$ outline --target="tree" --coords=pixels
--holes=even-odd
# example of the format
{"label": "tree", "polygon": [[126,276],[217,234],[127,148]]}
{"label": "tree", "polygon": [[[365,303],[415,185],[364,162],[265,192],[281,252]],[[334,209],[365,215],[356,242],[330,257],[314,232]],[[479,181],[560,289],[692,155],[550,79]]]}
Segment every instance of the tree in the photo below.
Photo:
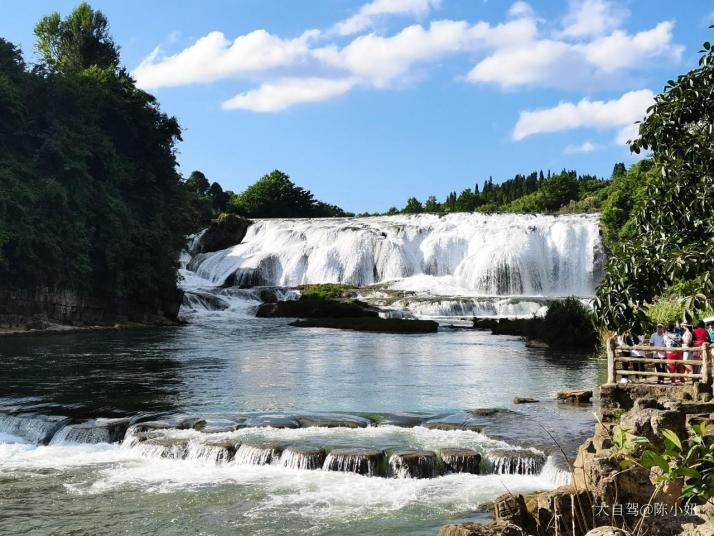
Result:
{"label": "tree", "polygon": [[647,327],[646,309],[675,282],[697,280],[701,281],[699,290],[685,296],[686,315],[690,316],[711,304],[714,290],[711,274],[714,267],[714,218],[711,211],[710,193],[714,190],[714,89],[714,51],[709,43],[705,42],[697,68],[668,82],[647,112],[647,116],[639,126],[639,136],[629,144],[632,152],[650,151],[659,174],[648,184],[645,203],[634,218],[635,231],[631,237],[618,244],[609,258],[605,277],[597,289],[595,306],[599,320],[610,329],[621,331],[630,328],[641,334]]}
{"label": "tree", "polygon": [[338,207],[315,200],[312,193],[294,184],[288,175],[278,170],[274,170],[260,179],[241,193],[229,201],[229,209],[247,217],[269,218],[286,217],[319,217],[342,216],[347,214]]}
{"label": "tree", "polygon": [[409,214],[418,214],[423,211],[423,207],[421,202],[414,197],[410,197],[407,201],[406,205],[402,212]]}
{"label": "tree", "polygon": [[118,50],[109,34],[109,22],[101,11],[95,11],[85,2],[78,5],[64,21],[57,11],[43,18],[37,24],[34,32],[37,39],[36,49],[46,67],[51,71],[66,74],[82,71],[93,66],[103,69],[115,69],[119,62]]}
{"label": "tree", "polygon": [[424,212],[431,213],[435,213],[440,211],[440,207],[436,197],[432,195],[428,197],[424,205]]}
{"label": "tree", "polygon": [[203,172],[195,170],[189,176],[185,183],[188,190],[198,196],[206,196],[210,187],[210,183]]}

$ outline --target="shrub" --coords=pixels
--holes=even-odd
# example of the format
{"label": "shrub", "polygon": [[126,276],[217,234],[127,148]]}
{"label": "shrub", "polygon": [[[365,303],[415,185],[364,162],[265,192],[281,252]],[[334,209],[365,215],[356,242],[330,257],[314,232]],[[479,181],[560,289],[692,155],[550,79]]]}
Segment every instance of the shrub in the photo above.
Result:
{"label": "shrub", "polygon": [[553,347],[579,347],[594,346],[598,339],[598,334],[594,324],[592,311],[578,299],[574,297],[569,297],[564,299],[553,302],[549,307],[542,324],[542,332],[540,337]]}

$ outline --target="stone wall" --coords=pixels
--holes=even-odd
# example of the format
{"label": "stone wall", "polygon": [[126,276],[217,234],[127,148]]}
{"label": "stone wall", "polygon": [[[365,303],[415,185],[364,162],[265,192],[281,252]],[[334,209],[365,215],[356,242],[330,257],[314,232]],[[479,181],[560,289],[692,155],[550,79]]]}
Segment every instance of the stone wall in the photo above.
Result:
{"label": "stone wall", "polygon": [[131,304],[125,301],[111,303],[76,290],[41,287],[32,289],[0,289],[0,327],[10,328],[23,327],[42,329],[52,324],[59,324],[76,326],[107,325],[130,322],[145,323],[159,323],[176,320],[182,297],[182,292],[178,291],[171,298],[152,304]]}

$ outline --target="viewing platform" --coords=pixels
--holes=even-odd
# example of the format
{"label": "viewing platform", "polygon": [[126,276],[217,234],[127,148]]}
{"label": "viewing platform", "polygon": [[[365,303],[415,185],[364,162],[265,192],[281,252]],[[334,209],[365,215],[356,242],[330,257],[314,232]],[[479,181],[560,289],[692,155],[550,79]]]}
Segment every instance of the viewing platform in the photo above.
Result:
{"label": "viewing platform", "polygon": [[[613,408],[630,409],[638,398],[664,398],[684,402],[710,402],[712,398],[712,355],[714,351],[714,345],[705,343],[698,347],[661,347],[644,344],[630,346],[617,344],[617,337],[611,336],[607,343],[607,382],[600,387],[601,401],[604,408]],[[691,372],[664,372],[660,370],[668,365],[685,365],[692,368]],[[668,359],[664,357],[657,357],[657,354],[679,354],[680,359]],[[683,359],[685,352],[690,355],[692,359]],[[638,352],[642,356],[631,356],[632,351]]]}

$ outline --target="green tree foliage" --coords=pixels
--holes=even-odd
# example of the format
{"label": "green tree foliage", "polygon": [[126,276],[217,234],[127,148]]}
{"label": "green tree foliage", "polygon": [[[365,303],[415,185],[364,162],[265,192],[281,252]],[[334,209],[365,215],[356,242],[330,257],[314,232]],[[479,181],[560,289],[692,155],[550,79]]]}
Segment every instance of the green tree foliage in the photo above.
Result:
{"label": "green tree foliage", "polygon": [[229,200],[229,210],[247,217],[264,218],[293,217],[322,217],[345,216],[345,212],[338,207],[315,200],[312,193],[294,184],[288,175],[278,170],[274,170],[260,179],[241,193]]}
{"label": "green tree foliage", "polygon": [[35,26],[36,49],[42,59],[44,66],[52,71],[64,74],[77,73],[89,68],[115,69],[119,62],[118,49],[109,34],[109,23],[101,11],[95,11],[86,3],[81,3],[64,20],[57,11],[43,18]]}
{"label": "green tree foliage", "polygon": [[83,290],[99,297],[151,303],[166,293],[175,291],[177,259],[191,225],[188,194],[176,171],[174,145],[181,138],[177,120],[160,112],[154,97],[136,88],[132,79],[118,65],[119,53],[108,34],[106,17],[83,3],[64,20],[54,13],[37,24],[38,46],[43,61],[34,72],[28,71],[16,46],[0,38],[0,245],[0,283],[21,289],[42,286]]}
{"label": "green tree foliage", "polygon": [[632,235],[616,245],[608,261],[607,273],[597,290],[596,309],[600,321],[610,329],[644,331],[647,323],[647,308],[675,282],[699,279],[702,285],[685,299],[686,316],[710,305],[714,290],[711,274],[714,267],[714,220],[712,216],[711,199],[714,183],[714,53],[709,43],[705,43],[698,67],[668,83],[640,125],[638,138],[631,142],[630,147],[636,153],[651,151],[658,174],[650,177],[643,203],[634,217]]}
{"label": "green tree foliage", "polygon": [[407,201],[406,205],[402,212],[408,214],[418,214],[422,212],[423,208],[422,203],[414,197],[410,197]]}

